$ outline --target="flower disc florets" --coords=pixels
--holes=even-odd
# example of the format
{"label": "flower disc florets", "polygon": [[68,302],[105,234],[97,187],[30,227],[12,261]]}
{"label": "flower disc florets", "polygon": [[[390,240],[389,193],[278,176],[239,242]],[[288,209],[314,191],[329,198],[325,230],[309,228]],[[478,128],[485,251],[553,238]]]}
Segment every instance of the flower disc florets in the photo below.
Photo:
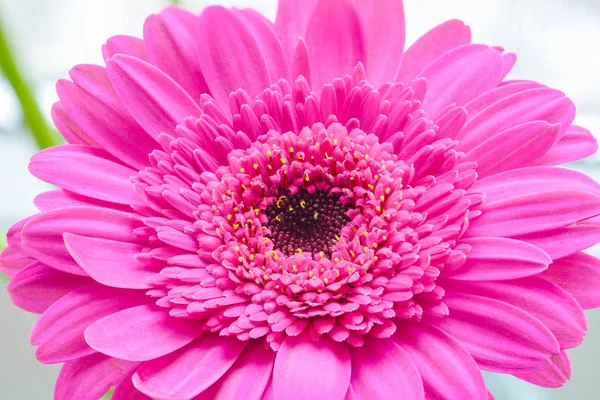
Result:
{"label": "flower disc florets", "polygon": [[[435,281],[444,268],[461,266],[469,249],[456,246],[456,240],[467,226],[473,201],[481,202],[481,196],[465,197],[465,190],[477,177],[471,164],[460,164],[455,142],[449,139],[436,139],[438,127],[423,117],[413,88],[397,84],[376,90],[360,78],[361,66],[357,67],[354,78],[348,76],[324,87],[320,103],[301,76],[291,89],[285,80],[266,90],[253,101],[241,90],[231,96],[233,127],[228,126],[208,96],[204,100],[204,115],[177,128],[181,138],[162,136],[164,151],[152,155],[155,166],[139,174],[137,186],[146,197],[160,203],[155,207],[170,219],[149,218],[145,224],[156,229],[157,237],[179,249],[192,251],[198,248],[197,254],[173,254],[155,249],[149,252],[153,261],[162,260],[168,264],[151,280],[155,288],[149,292],[161,306],[170,307],[173,317],[205,319],[205,329],[244,340],[265,336],[275,349],[283,335],[295,336],[307,329],[315,339],[326,334],[335,340],[361,346],[367,333],[384,339],[396,331],[395,319],[420,319],[424,313],[443,317],[448,311],[442,300],[445,291]],[[226,167],[206,168],[222,162],[195,144],[194,140],[212,141],[227,154]]]}

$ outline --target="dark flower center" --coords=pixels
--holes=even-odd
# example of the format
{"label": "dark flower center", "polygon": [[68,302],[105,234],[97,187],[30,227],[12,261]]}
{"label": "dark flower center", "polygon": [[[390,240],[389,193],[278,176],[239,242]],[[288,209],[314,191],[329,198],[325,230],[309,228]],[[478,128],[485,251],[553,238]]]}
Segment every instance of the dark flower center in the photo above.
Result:
{"label": "dark flower center", "polygon": [[267,228],[271,231],[269,236],[273,240],[275,248],[288,255],[301,252],[323,252],[330,256],[330,247],[340,240],[340,230],[351,220],[347,215],[351,205],[350,203],[345,204],[340,201],[341,194],[335,194],[325,190],[317,190],[313,194],[302,188],[298,193],[292,195],[288,193],[280,195],[277,200],[265,209],[268,220]]}

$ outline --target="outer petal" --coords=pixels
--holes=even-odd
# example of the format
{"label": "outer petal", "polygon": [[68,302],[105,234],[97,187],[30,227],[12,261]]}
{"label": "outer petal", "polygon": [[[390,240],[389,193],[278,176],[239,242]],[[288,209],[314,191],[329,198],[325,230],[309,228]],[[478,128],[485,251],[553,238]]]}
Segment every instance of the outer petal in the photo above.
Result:
{"label": "outer petal", "polygon": [[587,321],[582,309],[572,296],[558,286],[544,279],[535,276],[516,280],[497,282],[466,282],[447,284],[443,287],[464,293],[495,299],[519,308],[539,320],[553,333],[562,349],[572,348],[580,345],[587,329]]}
{"label": "outer petal", "polygon": [[117,290],[104,287],[96,283],[92,283],[76,290],[59,299],[47,310],[43,314],[36,323],[31,333],[30,339],[33,344],[39,345],[36,352],[36,356],[39,361],[45,363],[56,363],[83,357],[96,352],[88,346],[84,339],[84,331],[91,324],[102,317],[151,300],[141,293]]}
{"label": "outer petal", "polygon": [[565,134],[546,154],[542,159],[538,161],[538,165],[556,165],[583,159],[596,153],[598,149],[598,144],[594,136],[587,130],[578,126],[572,126],[567,129]]}
{"label": "outer petal", "polygon": [[478,163],[477,172],[480,178],[509,170],[533,165],[548,152],[559,138],[560,124],[551,125],[543,121],[535,121],[528,123],[522,124],[499,133],[482,142],[468,152],[464,161],[473,161]]}
{"label": "outer petal", "polygon": [[539,275],[548,280],[561,287],[572,295],[583,309],[590,309],[600,307],[600,290],[598,290],[598,282],[600,282],[600,259],[584,253],[577,253],[555,261],[543,274]]}
{"label": "outer petal", "polygon": [[521,81],[516,83],[498,86],[497,88],[484,93],[470,101],[464,106],[468,113],[468,121],[474,118],[477,114],[493,104],[516,93],[527,90],[546,87],[543,85],[534,81]]}
{"label": "outer petal", "polygon": [[136,171],[113,161],[112,157],[104,150],[83,145],[70,145],[55,146],[41,151],[33,156],[29,165],[30,172],[40,179],[75,193],[104,201],[122,204],[139,204],[141,200],[134,190],[130,178],[136,175]]}
{"label": "outer petal", "polygon": [[423,35],[412,45],[408,49],[404,55],[401,67],[396,80],[408,84],[414,79],[418,77],[420,72],[424,70],[427,65],[444,53],[456,47],[471,43],[471,35],[470,28],[461,21],[457,20],[451,20],[439,25]]}
{"label": "outer petal", "polygon": [[566,227],[551,230],[532,233],[515,237],[516,239],[530,243],[542,249],[546,252],[555,260],[566,257],[587,249],[600,242],[600,218],[592,218],[587,220],[577,222]]}
{"label": "outer petal", "polygon": [[468,121],[459,136],[459,149],[470,149],[476,144],[488,138],[494,133],[528,122],[538,120],[545,121],[552,124],[561,123],[561,137],[573,121],[575,114],[575,107],[571,100],[559,91],[547,88],[537,88],[519,92],[495,102]]}
{"label": "outer petal", "polygon": [[536,275],[547,269],[552,260],[544,251],[533,245],[513,239],[480,237],[462,240],[461,243],[471,246],[471,250],[468,254],[465,264],[461,267],[454,271],[445,270],[444,277],[452,279],[478,281],[489,281],[513,279]]}
{"label": "outer petal", "polygon": [[261,48],[269,69],[271,82],[276,82],[282,78],[288,80],[297,78],[291,76],[289,64],[281,44],[273,31],[273,24],[259,13],[251,9],[245,9],[243,10],[234,10],[238,18],[245,23],[257,40]]}
{"label": "outer petal", "polygon": [[150,62],[176,81],[195,100],[199,100],[201,94],[210,92],[201,71],[194,39],[194,31],[198,22],[197,17],[187,11],[177,7],[169,7],[157,15],[152,15],[145,20],[144,27],[144,42]]}
{"label": "outer petal", "polygon": [[62,236],[63,232],[68,232],[96,238],[109,238],[114,240],[132,243],[139,243],[140,239],[133,234],[133,230],[141,225],[134,215],[107,209],[88,207],[72,207],[59,209],[39,214],[30,219],[22,229],[22,242],[25,255],[43,262],[52,267],[67,272],[82,275],[87,275],[73,260],[66,249]]}
{"label": "outer petal", "polygon": [[136,388],[152,398],[190,400],[205,390],[227,372],[234,363],[244,349],[247,343],[239,340],[234,337],[222,337],[212,334],[205,334],[193,343],[178,351],[154,361],[144,363],[133,377],[133,382]]}
{"label": "outer petal", "polygon": [[437,58],[422,71],[417,76],[427,78],[427,92],[423,104],[423,108],[428,116],[433,117],[450,104],[462,105],[481,94],[496,87],[501,80],[503,64],[502,57],[495,49],[482,45],[465,45],[450,51]]}
{"label": "outer petal", "polygon": [[89,356],[68,362],[64,364],[58,376],[54,396],[54,400],[96,400],[100,398],[112,387],[118,384],[134,370],[139,364],[116,359],[100,354],[94,354]]}
{"label": "outer petal", "polygon": [[313,88],[319,91],[326,83],[330,83],[334,79],[351,73],[358,62],[365,60],[365,51],[359,19],[352,3],[348,0],[319,0],[306,30],[306,40],[309,50],[313,74]]}
{"label": "outer petal", "polygon": [[407,325],[400,328],[394,338],[414,362],[422,379],[427,399],[484,399],[487,391],[483,377],[477,364],[466,350],[448,335],[434,327],[424,323],[417,325]]}
{"label": "outer petal", "polygon": [[134,387],[132,380],[133,374],[132,374],[122,380],[122,382],[117,385],[111,397],[111,400],[152,400],[152,399],[139,391]]}
{"label": "outer petal", "polygon": [[479,296],[447,292],[444,301],[450,310],[449,316],[438,320],[435,325],[447,333],[460,343],[473,357],[481,368],[494,372],[513,373],[538,370],[547,366],[549,357],[558,353],[560,349],[555,337],[544,324],[521,309],[503,302]]}
{"label": "outer petal", "polygon": [[146,279],[157,273],[138,261],[135,256],[142,252],[143,246],[135,244],[103,239],[92,238],[66,233],[64,239],[67,249],[75,261],[95,280],[107,286],[134,289],[146,289],[152,287],[146,283]]}
{"label": "outer petal", "polygon": [[425,399],[425,395],[422,380],[416,365],[408,354],[393,339],[368,339],[362,347],[352,348],[351,354],[352,364],[351,386],[354,396],[360,399],[391,399],[402,393],[403,398],[416,400]]}
{"label": "outer petal", "polygon": [[535,372],[515,374],[516,377],[539,386],[550,388],[557,388],[563,386],[571,377],[571,365],[568,354],[564,350],[558,355],[551,357],[551,365],[544,369]]}
{"label": "outer petal", "polygon": [[95,145],[91,139],[81,131],[81,129],[72,119],[61,102],[55,102],[51,109],[51,118],[54,124],[68,144],[86,144]]}
{"label": "outer petal", "polygon": [[145,46],[143,40],[139,38],[127,35],[117,35],[109,38],[106,44],[102,46],[102,53],[105,61],[117,54],[123,54],[132,56],[142,60],[147,61],[147,56]]}
{"label": "outer petal", "polygon": [[117,159],[139,170],[148,165],[148,155],[154,149],[158,147],[158,143],[141,128],[128,113],[113,88],[108,78],[107,72],[104,67],[93,65],[77,65],[69,73],[75,84],[65,81],[58,81],[57,88],[61,101],[70,117],[80,128],[90,140],[111,154]]}
{"label": "outer petal", "polygon": [[312,341],[307,334],[304,333],[296,337],[286,337],[276,356],[273,377],[274,398],[281,399],[297,400],[318,397],[334,400],[344,398],[350,382],[351,366],[349,351],[346,343],[337,343],[323,335],[319,342]]}
{"label": "outer petal", "polygon": [[199,62],[208,86],[213,96],[225,111],[229,111],[229,93],[243,88],[252,98],[269,86],[271,82],[268,67],[263,53],[257,40],[246,27],[231,11],[219,6],[206,7],[200,17],[197,41]]}
{"label": "outer petal", "polygon": [[26,257],[20,252],[11,246],[9,246],[0,251],[0,272],[1,272],[11,277],[15,276],[15,275],[26,267],[32,264],[35,261]]}
{"label": "outer petal", "polygon": [[237,360],[224,376],[201,395],[202,398],[217,400],[241,399],[252,400],[260,400],[271,376],[276,352],[264,348],[263,342],[256,340],[251,340]]}
{"label": "outer petal", "polygon": [[95,199],[80,195],[60,189],[58,190],[52,190],[41,193],[34,198],[33,202],[38,209],[43,212],[50,211],[61,208],[74,207],[97,207],[113,209],[113,210],[127,212],[131,211],[130,205],[111,203]]}
{"label": "outer petal", "polygon": [[274,28],[275,32],[281,43],[287,56],[291,59],[298,37],[304,37],[309,20],[312,15],[317,0],[279,0],[276,18]]}
{"label": "outer petal", "polygon": [[196,102],[170,77],[155,67],[134,57],[123,55],[116,55],[107,61],[107,70],[109,78],[115,90],[129,113],[150,136],[157,138],[162,133],[167,133],[176,136],[175,129],[177,125],[182,123],[186,117],[200,117],[201,111]]}
{"label": "outer petal", "polygon": [[55,269],[38,262],[34,263],[26,267],[14,276],[7,287],[12,301],[16,306],[32,313],[42,314],[47,309],[55,302],[70,292],[90,282],[89,278],[69,274]]}
{"label": "outer petal", "polygon": [[202,326],[198,321],[172,318],[167,311],[151,305],[143,305],[121,311],[103,318],[90,325],[85,331],[85,339],[90,346],[100,352],[121,359],[133,361],[145,361],[154,359],[170,353],[188,344],[202,333]]}
{"label": "outer petal", "polygon": [[387,82],[393,82],[399,70],[403,54],[405,42],[405,14],[402,0],[381,0],[377,1],[367,0],[356,0],[355,4],[358,14],[361,19],[365,39],[367,74],[369,81],[374,87],[378,87]]}

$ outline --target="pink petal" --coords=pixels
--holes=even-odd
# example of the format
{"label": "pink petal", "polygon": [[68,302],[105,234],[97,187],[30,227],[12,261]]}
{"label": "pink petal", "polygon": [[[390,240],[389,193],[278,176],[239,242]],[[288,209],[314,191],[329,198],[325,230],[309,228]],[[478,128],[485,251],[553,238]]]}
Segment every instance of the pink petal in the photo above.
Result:
{"label": "pink petal", "polygon": [[270,379],[276,353],[268,349],[264,349],[264,345],[261,341],[251,340],[248,344],[237,360],[229,370],[213,385],[208,389],[202,393],[201,397],[216,400],[243,399],[248,400],[260,400]]}
{"label": "pink petal", "polygon": [[205,334],[189,345],[176,352],[156,360],[144,363],[133,377],[133,382],[136,388],[151,397],[184,400],[192,399],[205,390],[225,374],[238,358],[248,342],[239,341],[236,337],[222,337],[212,334]]}
{"label": "pink petal", "polygon": [[111,85],[105,68],[94,65],[77,65],[69,73],[75,84],[63,80],[58,82],[57,88],[62,104],[73,121],[88,138],[121,161],[139,170],[149,165],[148,155],[152,150],[158,147],[158,143],[149,136],[132,118],[127,112]]}
{"label": "pink petal", "polygon": [[494,372],[511,373],[530,371],[543,368],[548,365],[548,360],[551,355],[558,354],[560,349],[555,337],[543,323],[524,311],[516,307],[500,301],[474,295],[453,293],[447,292],[444,301],[450,310],[450,316],[437,320],[436,325],[460,343],[473,357],[481,368]]}
{"label": "pink petal", "polygon": [[135,388],[132,381],[133,373],[131,375],[123,379],[122,382],[117,385],[110,399],[113,400],[151,400],[151,398],[142,393]]}
{"label": "pink petal", "polygon": [[198,54],[200,65],[208,86],[212,95],[224,111],[229,112],[229,94],[241,88],[247,92],[250,97],[255,96],[271,85],[269,69],[259,43],[246,26],[229,10],[220,6],[212,6],[204,9],[200,17],[197,38]]}
{"label": "pink petal", "polygon": [[246,9],[238,10],[234,9],[236,17],[245,23],[250,32],[254,35],[261,48],[269,70],[271,82],[276,82],[282,78],[288,80],[292,79],[289,64],[282,46],[273,30],[273,23],[257,12],[251,9]]}
{"label": "pink petal", "polygon": [[567,129],[565,134],[545,155],[537,164],[542,165],[556,165],[579,160],[590,156],[596,153],[598,149],[598,144],[594,136],[587,129],[577,126],[572,126]]}
{"label": "pink petal", "polygon": [[146,283],[146,279],[157,273],[138,261],[135,256],[142,252],[143,246],[135,244],[103,239],[92,238],[66,233],[64,233],[64,240],[68,251],[81,268],[93,279],[104,285],[118,288],[145,289],[152,287]]}
{"label": "pink petal", "polygon": [[371,85],[378,87],[387,82],[393,82],[398,74],[403,54],[405,42],[405,18],[403,1],[393,0],[355,0],[355,6],[358,14],[361,19],[365,41],[367,73],[368,79]]}
{"label": "pink petal", "polygon": [[532,89],[541,88],[545,87],[541,84],[533,81],[523,81],[508,85],[503,85],[484,93],[470,101],[464,106],[468,113],[468,120],[469,120],[488,107],[497,102],[516,93]]}
{"label": "pink petal", "polygon": [[10,277],[14,277],[15,275],[34,262],[35,261],[26,257],[12,246],[8,246],[0,252],[0,272],[4,273]]}
{"label": "pink petal", "polygon": [[33,156],[29,165],[30,172],[40,179],[64,189],[85,196],[105,201],[123,204],[140,204],[141,200],[133,188],[130,178],[137,175],[136,171],[113,161],[112,157],[104,150],[83,145],[62,145],[48,148],[37,153]]}
{"label": "pink petal", "polygon": [[118,384],[134,370],[139,364],[116,359],[100,354],[94,354],[89,356],[68,362],[63,365],[57,379],[54,396],[54,400],[96,400],[100,398],[112,387]]}
{"label": "pink petal", "polygon": [[517,61],[517,55],[514,53],[507,53],[503,55],[503,59],[504,65],[503,70],[502,79],[505,79],[510,72],[511,72],[515,65]]}
{"label": "pink petal", "polygon": [[568,354],[564,350],[559,353],[561,354],[550,357],[551,365],[544,369],[534,372],[514,374],[516,377],[523,380],[534,384],[535,385],[547,388],[557,388],[562,386],[571,379],[571,365]]}
{"label": "pink petal", "polygon": [[396,80],[408,84],[418,77],[420,72],[424,70],[426,66],[441,55],[454,48],[471,43],[471,35],[470,28],[461,21],[457,20],[450,20],[437,26],[423,35],[413,44],[406,51],[402,60],[402,64]]}
{"label": "pink petal", "polygon": [[482,215],[473,221],[466,233],[466,237],[480,237],[484,236],[511,237],[536,232],[547,231],[567,226],[578,221],[595,216],[600,215],[600,193],[594,193],[565,190],[550,187],[552,191],[544,192],[535,192],[486,203],[481,207]]}
{"label": "pink petal", "polygon": [[82,357],[95,353],[93,349],[89,347],[84,339],[84,332],[87,327],[99,319],[103,317],[150,300],[144,293],[117,290],[104,287],[96,283],[92,283],[75,290],[61,298],[45,311],[35,324],[30,336],[31,344],[39,345],[36,352],[36,358],[42,363],[57,363]]}
{"label": "pink petal", "polygon": [[454,271],[445,271],[444,276],[451,279],[478,281],[489,281],[515,279],[535,275],[547,269],[552,260],[544,251],[533,245],[513,239],[490,237],[480,237],[461,240],[461,244],[466,244],[472,247],[463,266]]}
{"label": "pink petal", "polygon": [[97,321],[88,327],[85,331],[85,339],[90,346],[100,352],[118,358],[131,361],[145,361],[157,358],[177,350],[191,342],[202,333],[202,325],[199,321],[173,318],[169,314],[167,310],[150,305],[141,305],[112,314]]}
{"label": "pink petal", "polygon": [[72,208],[64,208],[46,212],[36,215],[25,224],[22,231],[22,242],[24,251],[27,256],[40,261],[56,269],[79,275],[87,275],[73,260],[65,247],[62,234],[66,232],[78,234],[91,237],[102,238],[132,243],[139,243],[141,239],[134,235],[133,230],[142,224],[133,214],[124,213],[108,209],[89,207],[74,207]]}
{"label": "pink petal", "polygon": [[146,49],[143,40],[139,38],[127,35],[117,35],[109,38],[106,44],[102,46],[102,53],[105,61],[117,54],[123,54],[132,56],[144,61],[147,61]]}
{"label": "pink petal", "polygon": [[130,205],[111,203],[83,196],[60,189],[58,190],[52,190],[41,193],[35,197],[33,202],[38,209],[43,212],[68,207],[95,207],[110,208],[119,211],[130,211],[131,209]]}
{"label": "pink petal", "polygon": [[544,271],[540,276],[548,280],[561,287],[574,297],[583,309],[591,309],[600,307],[600,291],[597,283],[600,282],[600,260],[597,258],[588,254],[580,252],[558,260],[551,264],[548,270]]}
{"label": "pink petal", "polygon": [[439,329],[425,323],[421,323],[417,325],[407,324],[399,329],[394,338],[413,361],[422,379],[427,399],[485,399],[487,389],[480,370],[477,364],[466,350],[452,338]]}
{"label": "pink petal", "polygon": [[477,172],[480,178],[509,170],[536,164],[556,142],[560,131],[560,124],[551,125],[543,121],[536,121],[522,124],[499,133],[482,142],[468,152],[464,161],[473,161],[478,163]]}
{"label": "pink petal", "polygon": [[572,191],[577,191],[588,192],[592,194],[600,193],[600,185],[591,178],[584,174],[576,171],[564,168],[548,167],[530,167],[516,170],[508,171],[478,180],[469,190],[469,193],[485,193],[486,198],[486,202],[492,202],[504,200],[508,198],[520,196],[533,193],[541,193],[555,190],[557,188]]}
{"label": "pink petal", "polygon": [[466,293],[498,300],[519,308],[539,320],[553,333],[562,349],[577,347],[582,341],[587,329],[587,321],[582,309],[572,296],[557,285],[539,277],[534,276],[516,280],[497,282],[466,282],[447,284],[445,288]]}
{"label": "pink petal", "polygon": [[162,133],[168,133],[176,136],[175,129],[177,125],[182,123],[186,117],[199,117],[201,112],[196,102],[170,77],[152,65],[133,57],[125,55],[116,55],[107,61],[107,70],[109,78],[114,88],[127,110],[137,122],[151,137],[156,138]]}
{"label": "pink petal", "polygon": [[157,15],[151,15],[144,22],[144,41],[146,48],[149,62],[160,69],[177,82],[195,100],[199,100],[202,93],[210,93],[201,71],[194,42],[195,29],[199,19],[190,12],[177,7],[169,7]]}
{"label": "pink petal", "polygon": [[463,105],[479,95],[496,87],[501,80],[503,64],[501,55],[495,50],[484,45],[465,45],[449,51],[438,57],[417,75],[427,79],[427,92],[422,106],[428,116],[434,116],[450,104]]}
{"label": "pink petal", "polygon": [[573,121],[575,114],[575,107],[571,100],[559,91],[547,88],[538,88],[518,92],[510,96],[505,97],[486,108],[467,122],[459,138],[459,149],[469,149],[494,133],[505,130],[520,124],[537,120],[545,121],[551,124],[561,124],[561,131],[560,136],[562,136]]}
{"label": "pink petal", "polygon": [[358,62],[365,60],[365,52],[360,22],[353,4],[348,0],[330,0],[318,2],[306,30],[306,40],[309,50],[313,74],[313,88],[318,91],[326,84],[331,82],[335,79],[351,73]]}
{"label": "pink petal", "polygon": [[587,249],[600,242],[600,218],[587,219],[568,226],[552,230],[533,233],[514,237],[516,239],[530,243],[542,249],[547,253],[555,260],[568,256]]}
{"label": "pink petal", "polygon": [[305,399],[317,397],[334,400],[344,398],[350,381],[351,373],[351,364],[348,345],[344,343],[337,343],[323,335],[318,342],[312,341],[307,333],[294,337],[287,337],[282,344],[276,356],[273,377],[274,394],[276,399]]}
{"label": "pink petal", "polygon": [[362,347],[351,348],[352,367],[351,384],[354,397],[361,399],[378,399],[395,398],[400,392],[405,399],[425,399],[423,383],[417,367],[409,355],[393,339],[367,339]]}
{"label": "pink petal", "polygon": [[26,311],[38,314],[42,314],[46,310],[55,302],[72,291],[90,282],[88,278],[69,274],[49,267],[39,262],[35,262],[25,268],[15,275],[8,285],[8,289],[12,302],[18,307]]}
{"label": "pink petal", "polygon": [[308,23],[318,0],[279,0],[276,18],[274,28],[276,34],[287,56],[291,59],[299,37],[304,37]]}
{"label": "pink petal", "polygon": [[86,144],[95,145],[95,143],[84,134],[81,129],[72,119],[61,102],[55,102],[51,109],[51,118],[54,124],[67,143],[74,144]]}
{"label": "pink petal", "polygon": [[293,56],[292,63],[292,76],[297,77],[302,76],[306,79],[309,84],[312,84],[312,67],[310,59],[309,51],[306,43],[303,38],[299,37]]}

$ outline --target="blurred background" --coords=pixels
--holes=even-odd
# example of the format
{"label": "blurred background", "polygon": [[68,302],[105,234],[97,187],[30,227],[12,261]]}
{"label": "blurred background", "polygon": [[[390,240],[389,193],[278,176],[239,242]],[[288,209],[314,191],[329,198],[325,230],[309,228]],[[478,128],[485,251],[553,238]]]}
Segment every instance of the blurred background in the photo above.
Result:
{"label": "blurred background", "polygon": [[[600,0],[405,0],[409,44],[434,25],[452,18],[462,19],[472,27],[474,41],[503,47],[518,54],[519,60],[510,77],[533,79],[566,92],[579,108],[576,122],[600,136]],[[57,79],[66,78],[69,68],[80,63],[102,63],[100,47],[111,35],[129,34],[141,37],[144,18],[168,5],[169,0],[0,0],[0,26],[11,46],[20,71],[28,80],[42,112],[42,117],[48,121],[50,107],[57,99],[54,88]],[[16,221],[36,212],[31,202],[36,194],[49,188],[35,179],[26,171],[29,158],[38,148],[28,134],[19,102],[7,80],[0,73],[0,237]],[[10,400],[51,400],[55,381],[60,365],[39,365],[28,342],[29,331],[35,321],[35,316],[17,309],[10,303],[5,289],[7,278],[0,276],[0,398]],[[590,328],[584,344],[570,352],[573,365],[573,378],[566,386],[556,390],[539,389],[516,379],[492,374],[485,375],[489,386],[498,400],[591,400],[600,398],[597,388],[598,368],[595,363],[600,357],[600,310],[587,312]],[[276,10],[276,0],[183,0],[182,5],[196,12],[210,4],[256,8],[273,20]],[[600,180],[600,157],[594,156],[571,166]],[[600,256],[600,248],[590,250]]]}

